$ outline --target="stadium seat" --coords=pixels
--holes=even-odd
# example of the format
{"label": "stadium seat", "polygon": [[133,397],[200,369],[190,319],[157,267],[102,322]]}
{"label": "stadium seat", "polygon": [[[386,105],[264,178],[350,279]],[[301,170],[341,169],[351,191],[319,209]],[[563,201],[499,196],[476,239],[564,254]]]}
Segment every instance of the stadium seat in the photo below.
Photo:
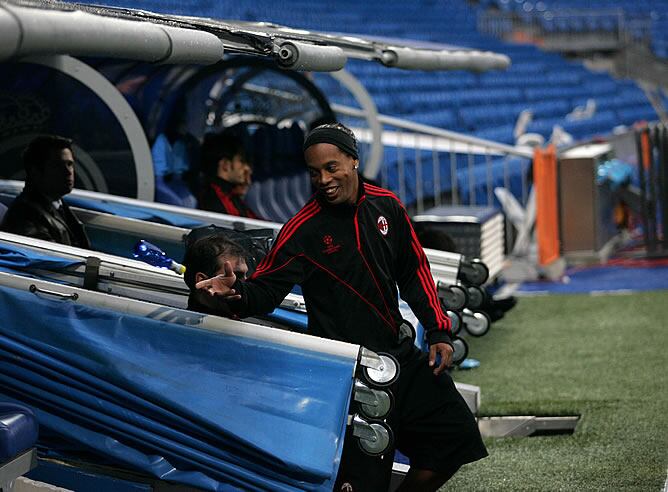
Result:
{"label": "stadium seat", "polygon": [[38,434],[38,422],[36,416],[30,408],[19,404],[3,401],[0,405],[0,490],[13,490],[12,482],[20,476],[28,472],[35,464],[35,457],[34,448],[37,442]]}
{"label": "stadium seat", "polygon": [[[543,0],[539,2],[519,0],[481,0],[477,5],[461,0],[443,2],[422,2],[417,9],[414,4],[376,0],[365,2],[342,0],[333,9],[331,2],[309,2],[297,0],[288,9],[270,0],[257,0],[251,3],[219,2],[154,2],[150,5],[158,11],[183,9],[182,14],[214,16],[220,18],[270,21],[295,27],[335,32],[366,33],[437,42],[505,53],[511,57],[513,63],[508,70],[478,74],[460,71],[439,73],[415,71],[389,70],[379,64],[350,60],[345,67],[368,88],[381,113],[428,125],[455,130],[504,143],[514,144],[513,129],[518,116],[525,108],[533,112],[533,121],[527,128],[549,138],[555,124],[561,125],[577,138],[608,133],[619,124],[629,125],[638,120],[655,118],[642,91],[631,81],[614,79],[607,74],[593,73],[581,64],[566,60],[558,54],[544,52],[535,46],[509,43],[478,34],[476,12],[490,8],[516,13],[529,21],[540,19],[542,29],[567,33],[610,32],[618,28],[618,15],[609,13],[611,8],[620,8],[631,14],[656,13],[652,28],[652,46],[657,54],[668,57],[668,18],[665,0],[651,2],[624,0],[594,0],[584,3],[577,0]],[[278,217],[294,206],[275,197],[278,189],[289,189],[300,180],[272,181],[277,175],[295,177],[303,163],[288,156],[300,146],[301,134],[259,129],[247,142],[262,157],[256,161],[255,180],[262,183],[257,190],[269,190],[272,198],[264,205]],[[314,79],[333,102],[346,105],[356,104],[351,95],[339,89],[331,78],[322,76]],[[387,147],[382,177],[396,191],[398,186],[396,149]],[[565,115],[590,99],[596,100],[597,114],[589,121],[566,122]],[[585,8],[596,10],[608,9],[607,15],[569,17],[565,16],[549,17],[544,14],[558,10]],[[406,190],[415,182],[414,159],[411,170]]]}

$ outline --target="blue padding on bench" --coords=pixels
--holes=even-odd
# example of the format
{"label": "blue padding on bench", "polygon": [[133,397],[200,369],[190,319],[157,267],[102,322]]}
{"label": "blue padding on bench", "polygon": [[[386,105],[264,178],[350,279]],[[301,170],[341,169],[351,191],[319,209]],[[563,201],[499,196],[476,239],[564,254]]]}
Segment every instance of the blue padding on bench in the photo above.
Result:
{"label": "blue padding on bench", "polygon": [[331,490],[338,471],[352,387],[356,357],[297,348],[272,341],[228,335],[201,328],[202,315],[176,311],[171,318],[161,309],[148,318],[67,301],[38,298],[31,293],[0,286],[0,400],[26,404],[34,410],[44,434],[53,436],[53,445],[68,451],[80,449],[110,465],[121,466],[189,487],[219,492],[233,490],[298,492]]}
{"label": "blue padding on bench", "polygon": [[38,433],[38,425],[37,420],[32,410],[24,406],[18,404],[5,402],[0,402],[0,465],[9,461],[21,453],[33,447],[37,441]]}
{"label": "blue padding on bench", "polygon": [[281,308],[276,308],[269,316],[270,318],[280,322],[286,323],[288,325],[301,331],[306,331],[308,327],[308,317],[306,313],[299,312]]}

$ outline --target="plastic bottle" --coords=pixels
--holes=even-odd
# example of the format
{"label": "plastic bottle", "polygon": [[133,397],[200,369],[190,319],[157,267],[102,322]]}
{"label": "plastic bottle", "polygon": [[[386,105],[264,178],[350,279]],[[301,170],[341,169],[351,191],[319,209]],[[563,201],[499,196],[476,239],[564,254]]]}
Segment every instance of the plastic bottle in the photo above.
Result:
{"label": "plastic bottle", "polygon": [[166,255],[160,248],[149,242],[141,239],[134,247],[133,257],[154,266],[169,269],[179,274],[183,274],[185,271],[185,266],[176,262]]}

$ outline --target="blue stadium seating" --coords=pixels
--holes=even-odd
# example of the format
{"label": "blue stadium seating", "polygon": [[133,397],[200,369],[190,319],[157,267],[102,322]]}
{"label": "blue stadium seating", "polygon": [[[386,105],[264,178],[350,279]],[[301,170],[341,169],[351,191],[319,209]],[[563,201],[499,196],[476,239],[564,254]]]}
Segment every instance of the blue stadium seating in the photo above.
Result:
{"label": "blue stadium seating", "polygon": [[[577,0],[543,0],[535,5],[542,5],[541,9],[535,9],[532,1],[486,0],[480,3],[482,8],[496,8],[506,12],[512,12],[518,18],[528,23],[537,22],[547,33],[566,32],[613,32],[620,28],[620,18],[616,11],[623,12],[626,22],[624,26],[635,40],[643,40],[649,36],[654,53],[660,57],[668,59],[668,0],[658,0],[637,1],[631,0],[591,0],[584,2]],[[591,15],[558,15],[563,11],[575,11]],[[648,33],[643,22],[636,22],[640,19],[648,20],[651,24]],[[512,29],[512,25],[506,23],[506,33]]]}
{"label": "blue stadium seating", "polygon": [[[638,120],[655,119],[644,95],[632,81],[616,80],[605,74],[592,73],[580,64],[568,61],[557,54],[544,52],[533,46],[507,43],[477,33],[477,12],[492,7],[511,12],[521,12],[526,18],[543,15],[551,9],[578,8],[603,9],[613,6],[623,8],[630,12],[656,12],[654,48],[667,53],[668,0],[591,0],[585,3],[580,0],[545,0],[528,5],[524,0],[480,0],[477,6],[464,0],[404,2],[388,2],[384,0],[295,0],[285,9],[285,3],[266,0],[223,2],[192,0],[137,0],[133,6],[155,11],[235,19],[268,21],[300,28],[349,33],[359,33],[425,40],[505,53],[511,57],[513,64],[508,71],[479,74],[464,72],[432,73],[386,69],[378,64],[350,60],[346,68],[362,81],[374,98],[380,112],[505,143],[513,143],[514,122],[522,110],[529,109],[535,114],[529,130],[549,136],[555,123],[561,125],[577,139],[608,133],[619,124],[631,125]],[[555,19],[550,28],[572,31],[610,30],[616,28],[616,16],[608,15],[560,26]],[[277,173],[295,177],[295,171],[279,159],[269,167],[256,168],[256,177],[263,182]],[[590,120],[569,121],[564,117],[576,107],[584,105],[589,98],[597,102],[597,111]],[[393,190],[398,190],[396,151],[387,148],[384,179]],[[325,81],[326,77],[316,77],[316,81],[336,103],[353,104],[352,96],[331,90],[332,84]],[[414,190],[415,175],[409,174],[406,189]],[[258,136],[257,147],[266,150]],[[442,181],[443,190],[447,192],[449,183]]]}

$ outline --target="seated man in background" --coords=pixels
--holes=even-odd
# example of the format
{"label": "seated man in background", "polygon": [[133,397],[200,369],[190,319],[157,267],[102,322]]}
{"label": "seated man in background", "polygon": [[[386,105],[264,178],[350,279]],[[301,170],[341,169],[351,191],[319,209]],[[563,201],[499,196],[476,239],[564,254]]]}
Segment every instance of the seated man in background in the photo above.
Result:
{"label": "seated man in background", "polygon": [[224,273],[224,265],[226,261],[230,263],[237,278],[245,279],[248,272],[248,266],[246,262],[246,251],[237,243],[221,235],[210,235],[198,239],[187,247],[183,261],[186,268],[184,279],[190,290],[188,302],[188,309],[197,312],[219,314],[220,308],[218,301],[204,291],[195,288],[195,283]]}
{"label": "seated man in background", "polygon": [[26,174],[25,187],[21,194],[16,198],[8,209],[0,227],[3,231],[87,249],[90,249],[90,242],[81,223],[61,198],[72,191],[75,179],[74,160],[71,140],[58,136],[47,135],[34,138],[23,153],[23,162]]}
{"label": "seated man in background", "polygon": [[215,134],[206,134],[201,151],[201,167],[205,180],[203,188],[199,196],[198,208],[219,213],[250,218],[259,218],[255,212],[246,204],[244,197],[251,183],[252,169],[240,138],[230,133],[223,132]]}

